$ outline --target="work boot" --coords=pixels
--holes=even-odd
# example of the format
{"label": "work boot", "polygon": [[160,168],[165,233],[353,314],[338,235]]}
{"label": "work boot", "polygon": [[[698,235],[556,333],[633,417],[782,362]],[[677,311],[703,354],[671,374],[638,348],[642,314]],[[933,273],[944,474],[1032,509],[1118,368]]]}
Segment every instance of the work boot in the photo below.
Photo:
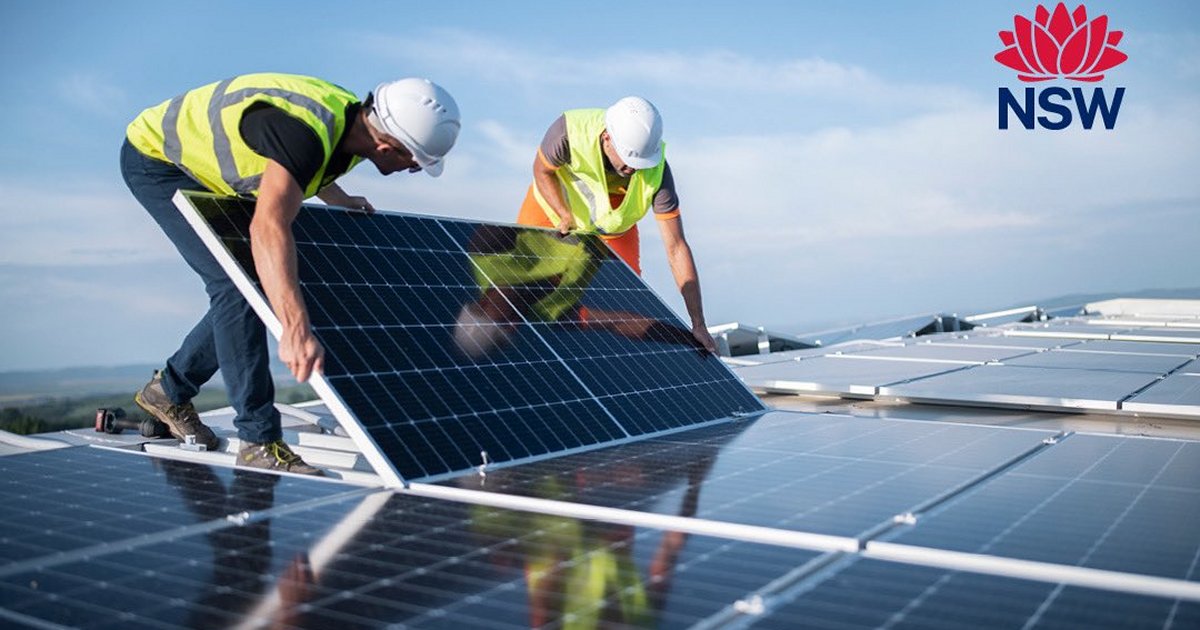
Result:
{"label": "work boot", "polygon": [[302,458],[291,450],[287,443],[282,440],[260,444],[254,443],[244,443],[238,453],[237,464],[239,466],[308,475],[325,476],[323,471],[304,462]]}
{"label": "work boot", "polygon": [[195,443],[204,445],[211,452],[219,447],[219,439],[210,428],[202,423],[192,403],[176,404],[168,397],[162,385],[162,371],[155,371],[152,380],[136,393],[134,400],[139,407],[165,424],[169,429],[171,435],[182,442],[186,441],[185,435],[194,435]]}

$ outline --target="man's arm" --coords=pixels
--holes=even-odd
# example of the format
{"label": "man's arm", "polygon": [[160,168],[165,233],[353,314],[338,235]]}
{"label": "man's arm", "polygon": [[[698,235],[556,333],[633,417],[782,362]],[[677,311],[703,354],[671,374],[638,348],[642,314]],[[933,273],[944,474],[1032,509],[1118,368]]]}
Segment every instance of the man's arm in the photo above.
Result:
{"label": "man's arm", "polygon": [[322,371],[324,349],[312,333],[308,314],[299,288],[296,249],[291,225],[298,213],[303,199],[303,192],[289,172],[275,161],[269,160],[263,175],[254,215],[250,227],[251,249],[260,281],[275,314],[284,326],[279,346],[279,356],[300,382],[305,382],[313,371]]}
{"label": "man's arm", "polygon": [[533,173],[534,184],[543,197],[559,217],[556,227],[562,234],[566,234],[575,227],[573,215],[563,199],[562,191],[555,173],[555,169],[546,164],[540,152],[534,158]]}
{"label": "man's arm", "polygon": [[359,210],[369,213],[374,213],[374,208],[365,197],[348,195],[337,183],[331,183],[318,192],[316,196],[328,205],[338,206],[354,210]]}
{"label": "man's arm", "polygon": [[699,343],[710,352],[716,353],[716,344],[707,330],[704,316],[698,275],[691,250],[685,238],[681,218],[677,215],[668,219],[658,219],[658,223],[665,247],[670,268],[683,298],[692,324],[692,334]]}

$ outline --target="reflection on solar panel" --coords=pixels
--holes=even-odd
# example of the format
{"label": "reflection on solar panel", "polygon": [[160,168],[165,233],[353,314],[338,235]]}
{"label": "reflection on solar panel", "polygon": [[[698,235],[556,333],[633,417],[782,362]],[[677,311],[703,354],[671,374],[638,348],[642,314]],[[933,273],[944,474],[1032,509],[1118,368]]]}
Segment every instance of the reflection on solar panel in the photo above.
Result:
{"label": "reflection on solar panel", "polygon": [[[263,476],[187,464],[182,462],[126,455],[98,449],[74,448],[0,458],[0,566],[105,544],[125,538],[150,534],[220,518],[260,505],[324,497],[346,492],[349,488],[329,483],[305,484],[295,479],[265,478],[270,484],[262,484]],[[243,504],[229,504],[227,488],[238,485]]]}
{"label": "reflection on solar panel", "polygon": [[951,492],[1039,448],[1056,433],[951,424],[908,422],[771,412],[758,419],[752,428],[723,426],[677,434],[617,447],[528,464],[478,477],[442,482],[447,485],[665,514],[677,514],[682,503],[692,502],[688,516],[733,523],[858,538],[892,522],[896,515],[911,512],[929,500]]}
{"label": "reflection on solar panel", "polygon": [[[491,463],[511,462],[700,425],[762,410],[762,404],[713,356],[702,353],[668,307],[595,237],[560,238],[547,231],[381,212],[369,216],[314,205],[299,213],[293,227],[299,259],[299,280],[317,337],[326,348],[325,372],[313,383],[380,473],[394,486],[404,479],[428,478]],[[252,201],[181,192],[177,203],[270,328],[280,330],[256,283],[248,236]]]}
{"label": "reflection on solar panel", "polygon": [[[1189,627],[1200,606],[1200,534],[1192,525],[1200,515],[1200,442],[1077,435],[1046,441],[1042,431],[783,412],[520,465],[393,493],[308,478],[288,478],[81,447],[0,458],[3,504],[23,511],[4,514],[2,542],[21,552],[0,561],[0,620],[28,624],[226,627],[297,626],[513,627],[617,622],[638,627],[716,626],[731,621],[777,628],[836,621],[848,626],[1014,623],[1087,623],[1098,610],[1130,622]],[[583,520],[542,508],[558,505],[617,506],[618,510]],[[461,501],[473,493],[530,502],[519,510]],[[455,501],[413,495],[434,488]],[[671,515],[678,528],[654,524],[657,515]],[[41,498],[30,497],[34,479],[43,490]],[[754,540],[739,526],[758,524]]]}
{"label": "reflection on solar panel", "polygon": [[[348,487],[307,478],[283,478],[254,471],[231,471],[192,463],[162,461],[99,449],[75,448],[1,458],[8,471],[31,467],[59,471],[81,465],[80,477],[107,470],[136,475],[140,483],[127,494],[111,484],[131,477],[98,475],[94,481],[109,484],[121,501],[96,491],[74,495],[65,512],[93,518],[155,513],[158,506],[185,506],[191,514],[177,521],[159,522],[151,537],[141,529],[107,530],[85,552],[69,554],[44,553],[39,562],[0,563],[0,618],[12,622],[78,626],[243,628],[258,627],[467,627],[507,628],[604,624],[680,627],[712,615],[815,557],[817,553],[623,525],[486,507]],[[86,536],[87,521],[78,521],[75,530]]]}

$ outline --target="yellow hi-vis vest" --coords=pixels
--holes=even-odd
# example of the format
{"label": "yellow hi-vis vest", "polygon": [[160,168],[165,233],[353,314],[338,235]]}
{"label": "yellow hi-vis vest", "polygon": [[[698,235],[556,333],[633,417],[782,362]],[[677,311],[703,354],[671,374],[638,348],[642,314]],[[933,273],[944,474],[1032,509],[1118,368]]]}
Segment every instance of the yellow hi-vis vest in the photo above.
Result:
{"label": "yellow hi-vis vest", "polygon": [[[143,111],[127,128],[127,137],[133,146],[149,157],[172,163],[213,192],[229,195],[256,195],[268,160],[251,149],[240,136],[239,125],[245,110],[257,103],[266,103],[282,110],[312,128],[322,143],[324,163],[310,182],[298,182],[307,197],[311,197],[334,180],[326,181],[325,170],[337,144],[347,129],[346,106],[359,100],[354,94],[336,85],[311,77],[274,73],[243,75],[197,88]],[[355,157],[351,162],[351,168],[362,159]]]}
{"label": "yellow hi-vis vest", "polygon": [[[605,174],[605,162],[599,134],[605,130],[604,109],[572,109],[564,113],[568,142],[570,149],[570,162],[555,170],[565,200],[580,231],[614,235],[623,233],[633,227],[651,208],[654,195],[661,184],[665,163],[665,156],[654,168],[635,171],[631,178],[623,200],[619,207],[612,209]],[[533,190],[535,198],[553,224],[558,224],[558,217],[535,184]]]}
{"label": "yellow hi-vis vest", "polygon": [[549,233],[522,229],[517,235],[512,249],[504,252],[471,254],[471,259],[475,266],[476,280],[481,289],[515,287],[546,281],[557,281],[554,290],[530,306],[533,315],[542,321],[554,322],[570,309],[578,304],[599,266],[585,242],[565,242]]}

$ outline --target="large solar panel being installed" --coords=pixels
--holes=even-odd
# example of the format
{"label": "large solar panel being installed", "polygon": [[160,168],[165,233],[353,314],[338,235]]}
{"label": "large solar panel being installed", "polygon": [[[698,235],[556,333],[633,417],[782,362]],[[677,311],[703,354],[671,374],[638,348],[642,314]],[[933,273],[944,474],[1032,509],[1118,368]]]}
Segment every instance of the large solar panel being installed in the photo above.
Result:
{"label": "large solar panel being installed", "polygon": [[[313,383],[377,469],[394,486],[404,479],[437,477],[489,463],[520,461],[690,427],[762,410],[762,405],[716,357],[700,351],[688,331],[661,300],[595,237],[560,237],[549,231],[383,212],[368,215],[320,206],[306,206],[293,225],[299,260],[299,280],[316,335],[326,349],[325,371]],[[258,288],[249,246],[250,200],[182,192],[176,202],[264,320],[277,333],[280,328]]]}

